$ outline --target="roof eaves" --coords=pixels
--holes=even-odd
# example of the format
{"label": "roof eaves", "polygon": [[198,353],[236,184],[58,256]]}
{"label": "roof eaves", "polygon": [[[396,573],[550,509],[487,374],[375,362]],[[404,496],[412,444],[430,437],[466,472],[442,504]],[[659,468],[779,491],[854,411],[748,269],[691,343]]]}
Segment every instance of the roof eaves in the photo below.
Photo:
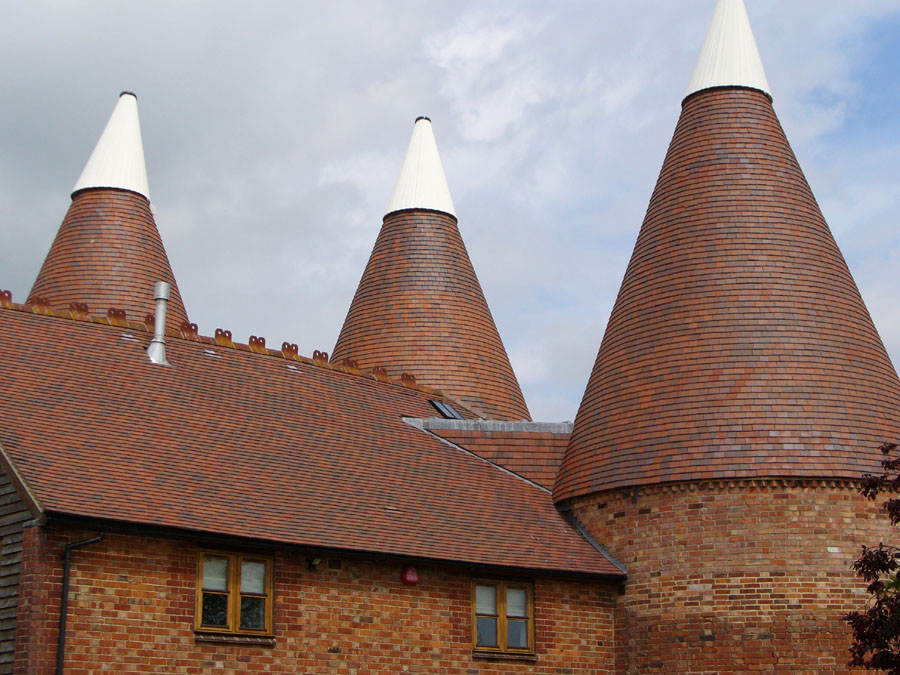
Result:
{"label": "roof eaves", "polygon": [[[585,577],[618,577],[610,573],[557,567],[538,567],[510,564],[505,565],[458,558],[431,557],[420,555],[411,555],[361,548],[324,547],[279,539],[265,539],[205,530],[103,518],[61,511],[50,511],[45,514],[45,524],[61,525],[81,529],[94,529],[121,534],[137,534],[144,536],[186,539],[208,545],[248,546],[275,549],[287,549],[321,555],[336,555],[358,558],[376,558],[388,560],[397,560],[495,570],[518,570],[537,574]],[[618,570],[622,568],[614,563]]]}

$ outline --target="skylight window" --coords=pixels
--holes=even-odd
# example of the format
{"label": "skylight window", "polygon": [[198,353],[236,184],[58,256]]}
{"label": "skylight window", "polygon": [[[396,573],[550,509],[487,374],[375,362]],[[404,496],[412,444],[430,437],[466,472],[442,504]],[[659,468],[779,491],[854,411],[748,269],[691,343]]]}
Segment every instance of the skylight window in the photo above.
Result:
{"label": "skylight window", "polygon": [[443,401],[434,400],[430,400],[430,402],[441,414],[444,418],[451,419],[456,419],[460,420],[463,419],[462,415],[451,405]]}

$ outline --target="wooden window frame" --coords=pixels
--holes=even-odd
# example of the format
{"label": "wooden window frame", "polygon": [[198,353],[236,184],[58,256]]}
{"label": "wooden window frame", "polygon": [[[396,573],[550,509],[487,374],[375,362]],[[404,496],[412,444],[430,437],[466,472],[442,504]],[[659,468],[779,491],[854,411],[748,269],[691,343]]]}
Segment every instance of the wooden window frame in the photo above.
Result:
{"label": "wooden window frame", "polygon": [[[197,563],[196,581],[195,632],[232,635],[269,637],[274,635],[274,564],[273,557],[248,553],[238,553],[209,550],[199,551]],[[221,594],[227,596],[227,611],[228,617],[227,626],[202,626],[203,580],[204,561],[208,558],[223,558],[228,560],[228,591]],[[255,597],[266,597],[265,623],[264,629],[248,629],[240,627],[241,589],[241,568],[244,561],[265,563],[265,594],[243,594]]]}
{"label": "wooden window frame", "polygon": [[[474,579],[471,586],[471,619],[473,652],[484,654],[510,654],[533,655],[535,651],[534,588],[533,583],[526,581],[487,579]],[[478,645],[477,625],[476,598],[478,586],[491,586],[496,589],[497,607],[497,647]],[[507,589],[526,590],[527,648],[508,647]]]}

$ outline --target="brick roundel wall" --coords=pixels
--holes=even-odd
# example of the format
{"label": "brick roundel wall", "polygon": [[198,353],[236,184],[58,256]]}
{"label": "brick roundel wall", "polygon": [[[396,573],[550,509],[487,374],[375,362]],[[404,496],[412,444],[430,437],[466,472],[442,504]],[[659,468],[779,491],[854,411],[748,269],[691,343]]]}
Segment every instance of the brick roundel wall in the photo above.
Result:
{"label": "brick roundel wall", "polygon": [[617,673],[749,672],[822,673],[847,672],[849,633],[840,616],[866,604],[865,586],[849,568],[860,547],[897,537],[880,508],[862,498],[851,481],[746,480],[742,481],[674,484],[608,491],[572,501],[573,511],[586,528],[628,566],[629,577],[617,607]]}

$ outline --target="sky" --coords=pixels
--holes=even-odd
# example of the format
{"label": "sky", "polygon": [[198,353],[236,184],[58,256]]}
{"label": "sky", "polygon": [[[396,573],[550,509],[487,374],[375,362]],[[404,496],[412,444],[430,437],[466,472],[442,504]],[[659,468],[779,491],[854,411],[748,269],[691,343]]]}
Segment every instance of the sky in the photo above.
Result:
{"label": "sky", "polygon": [[[431,117],[463,237],[535,421],[573,420],[664,157],[715,5],[714,0],[472,1],[441,3],[401,0],[360,2],[228,1],[0,2],[0,286],[23,303],[70,203],[70,193],[122,90],[137,93],[154,214],[189,314],[204,336],[226,327],[243,343],[253,334],[300,344],[300,352],[331,351],[373,245],[417,116]],[[895,364],[900,363],[900,308],[896,283],[900,251],[900,0],[745,0],[780,119]]]}

